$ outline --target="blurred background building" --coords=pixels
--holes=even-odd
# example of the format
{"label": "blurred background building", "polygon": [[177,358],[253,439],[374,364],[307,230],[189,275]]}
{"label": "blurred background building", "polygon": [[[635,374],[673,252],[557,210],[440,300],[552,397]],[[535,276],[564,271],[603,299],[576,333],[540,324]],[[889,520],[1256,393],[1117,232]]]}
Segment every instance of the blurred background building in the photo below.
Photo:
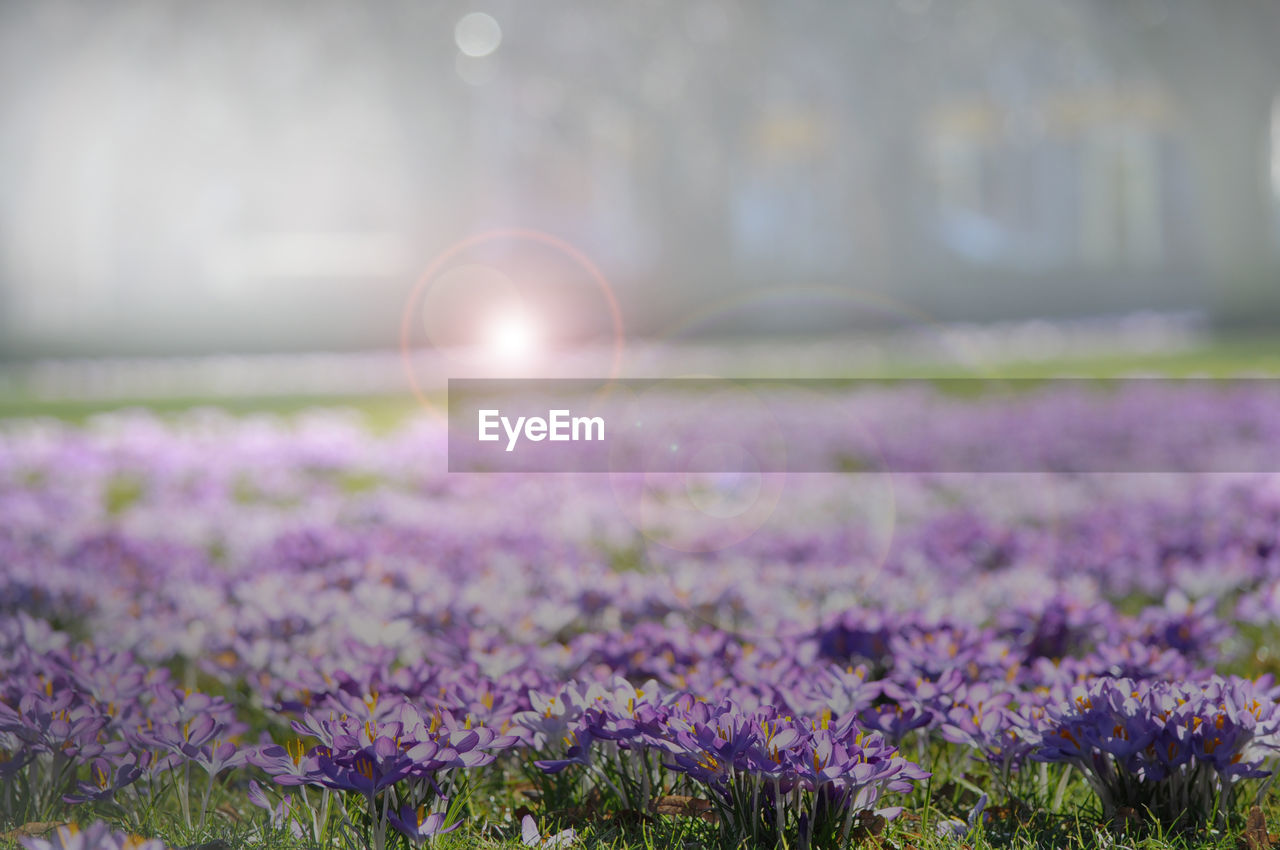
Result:
{"label": "blurred background building", "polygon": [[344,3],[18,0],[0,5],[0,352],[8,356],[383,347],[394,345],[405,297],[432,258],[465,236],[496,227],[533,227],[562,237],[594,260],[613,283],[630,335],[829,333],[923,316],[942,321],[1091,316],[1147,310],[1201,313],[1223,323],[1280,323],[1280,4],[1267,0],[821,0],[660,0],[620,4],[497,1]]}

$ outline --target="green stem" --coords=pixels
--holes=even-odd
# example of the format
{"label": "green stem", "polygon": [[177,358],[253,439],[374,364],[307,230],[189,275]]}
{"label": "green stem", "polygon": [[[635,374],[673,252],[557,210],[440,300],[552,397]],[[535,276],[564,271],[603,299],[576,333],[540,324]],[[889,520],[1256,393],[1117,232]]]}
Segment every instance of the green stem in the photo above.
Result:
{"label": "green stem", "polygon": [[200,828],[203,833],[207,822],[207,811],[214,781],[214,773],[210,770],[205,790],[202,798],[200,818]]}

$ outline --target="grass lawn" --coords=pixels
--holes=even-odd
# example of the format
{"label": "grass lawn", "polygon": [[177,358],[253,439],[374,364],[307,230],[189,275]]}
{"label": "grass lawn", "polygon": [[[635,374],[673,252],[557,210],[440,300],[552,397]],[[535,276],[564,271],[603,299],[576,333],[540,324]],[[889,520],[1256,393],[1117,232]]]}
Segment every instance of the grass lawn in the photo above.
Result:
{"label": "grass lawn", "polygon": [[[852,378],[907,379],[942,379],[985,378],[1031,379],[1060,377],[1113,378],[1129,376],[1203,377],[1280,376],[1280,335],[1231,336],[1183,350],[1142,354],[1070,355],[1047,360],[1016,360],[978,367],[929,359],[907,359],[882,365],[871,371],[847,375]],[[186,397],[97,399],[45,399],[18,393],[0,393],[0,418],[48,416],[76,423],[96,413],[125,408],[142,408],[161,414],[211,406],[236,414],[261,413],[288,415],[313,407],[343,407],[358,410],[373,429],[380,431],[396,425],[419,408],[407,391],[397,395],[288,395],[216,398],[193,396]],[[443,407],[448,395],[443,390],[429,394],[430,403]]]}

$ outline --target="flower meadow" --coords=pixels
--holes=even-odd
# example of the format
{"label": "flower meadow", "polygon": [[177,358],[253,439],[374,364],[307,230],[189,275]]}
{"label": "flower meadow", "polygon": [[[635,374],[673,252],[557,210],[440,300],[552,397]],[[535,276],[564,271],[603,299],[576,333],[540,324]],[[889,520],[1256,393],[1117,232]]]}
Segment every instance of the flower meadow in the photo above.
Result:
{"label": "flower meadow", "polygon": [[[37,849],[190,846],[216,838],[269,847],[572,846],[594,841],[717,847],[959,846],[980,841],[1030,846],[1109,845],[1125,830],[1206,840],[1238,834],[1251,807],[1267,807],[1280,750],[1280,688],[1274,681],[1280,602],[1280,475],[1261,473],[1078,473],[1140,450],[1149,468],[1185,469],[1189,455],[1238,458],[1280,451],[1280,418],[1241,390],[1189,399],[1180,426],[1151,439],[1125,437],[1132,396],[1068,397],[1050,387],[1016,404],[884,389],[864,398],[903,458],[992,443],[1027,467],[1023,473],[665,474],[446,474],[444,426],[426,412],[377,434],[355,412],[313,410],[285,418],[196,410],[165,417],[135,411],[100,415],[81,425],[17,419],[0,426],[0,816],[6,841]],[[807,448],[843,466],[862,440],[829,415]],[[1089,440],[1039,443],[1038,430],[1060,415],[1077,417]]]}

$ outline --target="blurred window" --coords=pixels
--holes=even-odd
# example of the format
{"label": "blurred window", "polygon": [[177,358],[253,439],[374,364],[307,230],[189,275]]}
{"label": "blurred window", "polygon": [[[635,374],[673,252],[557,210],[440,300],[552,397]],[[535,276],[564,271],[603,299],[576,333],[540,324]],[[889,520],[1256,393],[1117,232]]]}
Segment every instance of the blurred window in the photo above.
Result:
{"label": "blurred window", "polygon": [[1017,110],[1003,109],[983,98],[946,102],[933,112],[927,148],[935,193],[936,234],[945,250],[981,265],[1039,271],[1064,265],[1103,268],[1156,268],[1168,263],[1166,224],[1174,198],[1170,190],[1168,106],[1159,93],[1126,94],[1105,90],[1078,94],[1049,94]]}

